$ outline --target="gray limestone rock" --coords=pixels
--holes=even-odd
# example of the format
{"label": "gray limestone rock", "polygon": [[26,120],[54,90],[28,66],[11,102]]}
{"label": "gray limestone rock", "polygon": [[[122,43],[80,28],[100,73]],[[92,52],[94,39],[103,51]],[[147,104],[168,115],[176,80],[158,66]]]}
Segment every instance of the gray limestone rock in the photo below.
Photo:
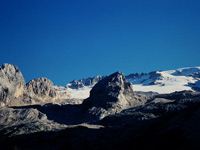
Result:
{"label": "gray limestone rock", "polygon": [[57,100],[64,99],[66,99],[70,97],[69,93],[67,93],[67,91],[62,89],[62,91],[59,90],[59,87],[53,85],[52,81],[46,78],[38,78],[40,79],[36,79],[32,80],[26,84],[27,88],[27,93],[31,98],[36,99],[41,101],[41,103],[53,102]]}
{"label": "gray limestone rock", "polygon": [[70,94],[68,93],[66,88],[62,87],[54,86],[52,82],[49,79],[45,78],[35,79],[26,84],[22,74],[18,67],[10,64],[9,64],[4,63],[0,69],[0,107],[5,106],[19,106],[26,105],[39,104],[43,104],[51,102],[59,102],[66,99],[70,98]]}
{"label": "gray limestone rock", "polygon": [[56,123],[50,120],[48,120],[46,115],[40,112],[36,109],[31,108],[27,109],[16,109],[4,107],[5,108],[0,108],[0,129],[1,135],[7,136],[11,136],[23,134],[27,134],[42,131],[54,131],[66,128],[67,126]]}
{"label": "gray limestone rock", "polygon": [[1,68],[0,69],[0,106],[8,105],[12,105],[12,103],[13,103],[24,96],[27,90],[26,91],[26,86],[25,81],[21,72],[17,66],[14,66],[10,64],[5,64],[7,63],[3,64]]}
{"label": "gray limestone rock", "polygon": [[41,78],[32,80],[29,82],[27,84],[28,95],[32,97],[34,97],[38,99],[43,99],[47,97],[52,98],[56,96],[56,92],[54,91],[52,87],[53,87],[53,84],[49,79],[45,78]]}

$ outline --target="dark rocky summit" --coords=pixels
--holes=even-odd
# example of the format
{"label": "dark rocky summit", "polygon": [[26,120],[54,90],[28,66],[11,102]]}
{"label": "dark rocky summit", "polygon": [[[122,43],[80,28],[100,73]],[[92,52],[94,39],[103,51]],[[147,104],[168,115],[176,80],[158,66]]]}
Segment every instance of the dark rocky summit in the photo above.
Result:
{"label": "dark rocky summit", "polygon": [[120,72],[116,72],[116,73],[106,77],[97,83],[93,88],[90,93],[90,97],[83,102],[83,105],[87,105],[85,106],[89,108],[89,114],[94,116],[97,117],[98,115],[98,119],[101,119],[108,115],[113,114],[119,113],[120,112],[124,109],[130,108],[131,107],[135,107],[144,104],[146,99],[142,97],[138,97],[135,93],[134,95],[132,84],[126,80],[125,76]]}
{"label": "dark rocky summit", "polygon": [[97,83],[93,88],[90,93],[90,97],[86,100],[84,102],[96,107],[109,108],[113,107],[114,104],[115,106],[117,102],[119,106],[119,107],[126,108],[124,107],[129,107],[133,105],[132,99],[134,96],[132,85],[130,82],[127,82],[123,74],[119,72],[117,72],[105,78]]}

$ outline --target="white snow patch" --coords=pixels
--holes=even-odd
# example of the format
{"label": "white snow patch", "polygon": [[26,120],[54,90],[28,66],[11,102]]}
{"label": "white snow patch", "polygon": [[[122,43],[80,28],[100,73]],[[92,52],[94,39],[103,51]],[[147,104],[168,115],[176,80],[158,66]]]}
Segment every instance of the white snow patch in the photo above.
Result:
{"label": "white snow patch", "polygon": [[200,72],[200,67],[185,67],[187,68],[182,68],[174,70],[162,71],[168,74],[175,75],[188,76],[193,73]]}
{"label": "white snow patch", "polygon": [[151,102],[158,103],[167,103],[174,102],[174,100],[171,100],[163,98],[156,98]]}
{"label": "white snow patch", "polygon": [[68,89],[66,90],[70,93],[71,97],[72,98],[77,99],[75,98],[80,99],[84,99],[88,98],[90,94],[90,90],[91,90],[93,86],[84,86],[84,87],[77,89],[66,88]]}
{"label": "white snow patch", "polygon": [[[162,79],[160,80],[155,80],[155,85],[147,85],[147,83],[149,83],[154,80],[150,79],[149,80],[149,75],[145,76],[138,80],[136,78],[137,82],[132,81],[134,90],[137,91],[142,91],[147,92],[151,91],[161,93],[169,93],[177,91],[188,90],[192,90],[190,86],[188,86],[188,83],[194,83],[198,81],[199,80],[192,77],[180,75],[178,76],[173,74],[177,71],[176,70],[173,70],[169,71],[157,72],[160,73],[162,75]],[[188,75],[192,73],[191,70],[184,74],[187,75]],[[143,80],[145,79],[147,80],[143,83],[139,82],[142,80]],[[193,68],[192,71],[194,70]],[[181,70],[180,68],[179,70]]]}

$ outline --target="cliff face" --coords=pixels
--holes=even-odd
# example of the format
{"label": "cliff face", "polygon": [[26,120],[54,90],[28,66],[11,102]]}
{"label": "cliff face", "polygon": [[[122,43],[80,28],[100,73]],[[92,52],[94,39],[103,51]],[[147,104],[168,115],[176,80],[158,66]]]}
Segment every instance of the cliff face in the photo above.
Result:
{"label": "cliff face", "polygon": [[54,101],[58,99],[66,99],[70,97],[69,93],[66,92],[68,91],[60,91],[58,90],[60,89],[53,85],[52,81],[46,78],[38,78],[40,79],[35,79],[28,82],[26,86],[27,86],[27,91],[29,96],[35,99],[37,99],[43,102],[48,101]]}
{"label": "cliff face", "polygon": [[66,125],[62,125],[47,119],[47,118],[46,114],[42,113],[36,109],[31,108],[23,109],[16,109],[5,107],[0,109],[0,113],[1,115],[0,120],[1,126],[0,130],[2,135],[7,136],[5,135],[12,136],[23,134],[28,134],[41,131],[52,131],[59,130],[63,129],[67,127]]}
{"label": "cliff face", "polygon": [[90,97],[82,103],[88,107],[89,107],[89,114],[93,114],[91,116],[100,117],[96,119],[101,119],[108,115],[118,113],[124,109],[130,108],[131,107],[135,107],[143,104],[146,100],[141,97],[139,98],[138,96],[134,94],[132,84],[126,80],[124,76],[121,72],[117,72],[113,74],[107,77],[106,77],[97,83],[93,88],[90,93]]}
{"label": "cliff face", "polygon": [[17,66],[14,66],[10,64],[3,64],[1,68],[0,69],[0,105],[9,105],[13,103],[18,99],[23,97],[26,93],[27,91],[25,81],[21,72]]}
{"label": "cliff face", "polygon": [[94,86],[90,93],[90,97],[88,101],[90,103],[94,106],[105,108],[109,108],[116,104],[117,102],[120,107],[127,107],[130,105],[132,105],[132,100],[131,102],[130,98],[133,98],[134,95],[132,86],[130,82],[127,82],[125,78],[122,73],[118,72],[115,73],[105,78],[98,83]]}
{"label": "cliff face", "polygon": [[1,68],[0,69],[0,106],[17,106],[22,105],[41,104],[51,102],[53,102],[57,100],[66,99],[70,97],[70,94],[67,93],[66,89],[62,90],[59,89],[59,87],[53,85],[53,84],[49,79],[45,78],[35,79],[26,84],[22,74],[18,67],[10,64],[3,64]]}

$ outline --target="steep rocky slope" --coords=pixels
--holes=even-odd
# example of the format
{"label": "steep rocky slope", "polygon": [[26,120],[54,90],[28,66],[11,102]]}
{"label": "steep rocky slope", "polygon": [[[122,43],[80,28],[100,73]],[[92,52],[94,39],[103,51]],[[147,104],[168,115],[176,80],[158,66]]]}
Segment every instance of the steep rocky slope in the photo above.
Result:
{"label": "steep rocky slope", "polygon": [[39,100],[38,101],[42,104],[50,102],[59,102],[59,100],[69,99],[70,95],[66,90],[66,89],[59,90],[59,88],[53,85],[52,81],[46,78],[38,78],[40,79],[36,79],[32,80],[26,84],[27,88],[27,95],[33,99]]}
{"label": "steep rocky slope", "polygon": [[36,132],[45,131],[54,131],[63,129],[67,127],[66,125],[62,125],[52,121],[48,120],[46,115],[40,112],[36,109],[31,108],[27,109],[19,109],[7,108],[5,107],[0,109],[0,130],[1,138],[11,136],[19,135],[24,134],[28,134]]}
{"label": "steep rocky slope", "polygon": [[124,109],[130,108],[131,107],[135,107],[144,104],[146,101],[146,97],[140,97],[133,92],[132,84],[129,81],[128,83],[126,79],[124,76],[121,72],[117,72],[107,77],[106,77],[97,83],[90,92],[90,97],[87,99],[83,101],[83,105],[87,105],[85,106],[89,108],[89,114],[93,116],[98,117],[98,119],[101,119],[108,115],[118,113]]}
{"label": "steep rocky slope", "polygon": [[1,68],[0,69],[0,106],[9,105],[15,104],[17,100],[22,98],[27,92],[26,85],[23,76],[21,72],[17,66],[14,66],[10,64],[3,64]]}
{"label": "steep rocky slope", "polygon": [[0,107],[3,106],[17,106],[26,105],[39,104],[43,104],[51,102],[61,102],[66,99],[70,98],[70,94],[68,93],[66,88],[55,86],[53,84],[49,79],[45,78],[35,79],[26,84],[22,74],[18,67],[10,64],[9,64],[4,63],[0,69]]}

